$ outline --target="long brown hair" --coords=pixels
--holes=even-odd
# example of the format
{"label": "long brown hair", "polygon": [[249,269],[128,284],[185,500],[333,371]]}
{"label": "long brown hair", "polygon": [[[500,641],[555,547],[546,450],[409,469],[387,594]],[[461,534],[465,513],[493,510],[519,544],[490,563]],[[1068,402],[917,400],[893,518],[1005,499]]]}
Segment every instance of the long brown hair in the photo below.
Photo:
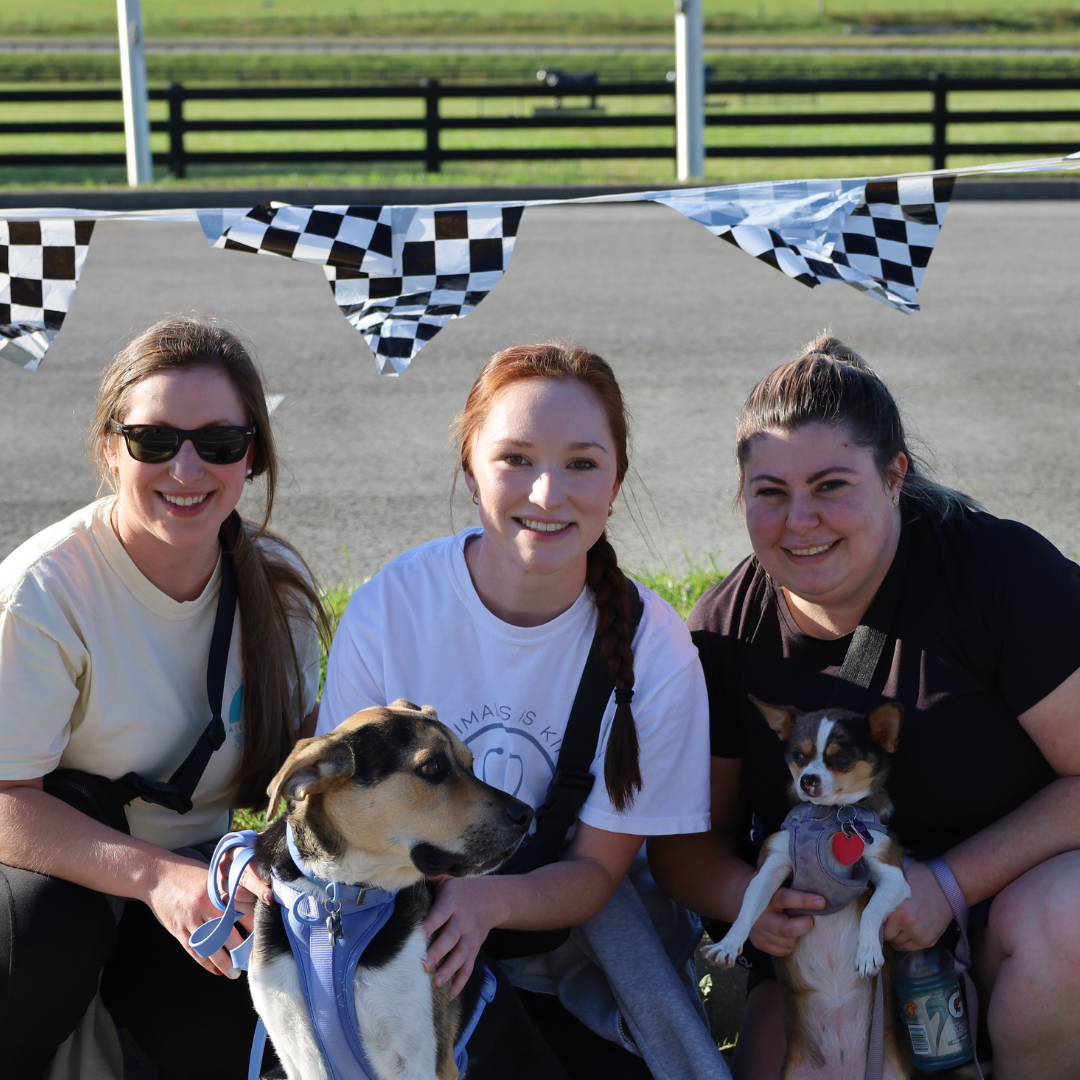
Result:
{"label": "long brown hair", "polygon": [[88,454],[104,480],[115,489],[116,482],[103,453],[104,442],[120,437],[109,432],[109,421],[124,422],[134,386],[156,373],[204,368],[222,372],[234,387],[249,421],[257,427],[250,478],[265,476],[265,505],[261,522],[254,524],[232,513],[222,528],[222,537],[236,568],[242,648],[244,740],[235,782],[235,806],[260,807],[266,804],[266,788],[295,743],[297,717],[304,717],[315,704],[302,700],[303,675],[290,626],[314,618],[325,641],[330,633],[325,609],[302,558],[287,542],[267,531],[275,493],[278,465],[262,380],[249,352],[236,334],[215,321],[186,314],[165,318],[134,339],[104,370],[98,394],[96,410],[88,432]]}
{"label": "long brown hair", "polygon": [[871,450],[879,475],[888,482],[899,453],[909,460],[899,497],[905,520],[922,512],[938,523],[958,512],[982,509],[971,497],[933,481],[925,461],[911,450],[897,403],[884,383],[857,352],[833,336],[823,334],[807,344],[796,358],[772,370],[753,388],[744,405],[738,423],[735,449],[740,481],[735,506],[742,506],[745,461],[755,440],[767,431],[790,431],[813,422],[846,427],[856,444]]}
{"label": "long brown hair", "polygon": [[[513,382],[534,378],[577,381],[589,389],[605,412],[615,448],[617,480],[623,481],[629,466],[629,416],[612,369],[602,358],[579,346],[546,343],[513,347],[495,354],[485,365],[470,392],[463,412],[454,425],[459,466],[467,472],[473,443],[496,397]],[[586,583],[595,599],[602,656],[617,690],[632,690],[634,683],[634,661],[627,582],[605,531],[587,552]],[[613,804],[619,812],[629,808],[642,785],[637,730],[629,702],[617,704],[605,756],[605,784]]]}

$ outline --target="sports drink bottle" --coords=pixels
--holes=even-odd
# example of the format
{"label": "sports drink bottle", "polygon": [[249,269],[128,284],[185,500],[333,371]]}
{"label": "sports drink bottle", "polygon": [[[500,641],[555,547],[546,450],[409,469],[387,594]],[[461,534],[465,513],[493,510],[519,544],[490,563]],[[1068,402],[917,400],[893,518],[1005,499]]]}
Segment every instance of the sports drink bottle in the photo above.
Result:
{"label": "sports drink bottle", "polygon": [[926,949],[896,953],[894,967],[894,989],[901,1017],[905,1025],[913,1052],[913,1064],[919,1070],[932,1072],[951,1068],[969,1061],[975,1053],[964,998],[955,970],[951,953],[944,947],[936,946]]}

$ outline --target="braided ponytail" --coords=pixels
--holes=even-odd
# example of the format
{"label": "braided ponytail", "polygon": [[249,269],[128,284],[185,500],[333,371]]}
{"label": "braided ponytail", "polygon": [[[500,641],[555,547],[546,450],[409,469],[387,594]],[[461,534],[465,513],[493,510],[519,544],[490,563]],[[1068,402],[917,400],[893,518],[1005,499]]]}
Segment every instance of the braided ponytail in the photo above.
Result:
{"label": "braided ponytail", "polygon": [[601,642],[601,653],[615,686],[616,709],[605,755],[605,782],[608,793],[617,811],[623,812],[629,809],[642,785],[639,761],[639,744],[630,702],[633,696],[634,676],[631,619],[626,577],[618,565],[616,553],[604,533],[589,550],[587,558],[586,583],[594,595],[598,614],[597,635]]}

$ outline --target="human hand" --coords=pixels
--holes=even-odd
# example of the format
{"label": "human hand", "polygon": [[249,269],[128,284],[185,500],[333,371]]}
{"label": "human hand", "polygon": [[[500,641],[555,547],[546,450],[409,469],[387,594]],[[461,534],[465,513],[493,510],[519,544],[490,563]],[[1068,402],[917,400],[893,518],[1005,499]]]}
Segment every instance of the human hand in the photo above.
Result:
{"label": "human hand", "polygon": [[434,983],[440,987],[452,978],[451,997],[456,997],[464,988],[472,972],[477,954],[491,929],[510,919],[510,907],[504,898],[500,879],[496,877],[474,877],[470,878],[443,878],[439,884],[436,899],[422,925],[423,932],[429,937],[439,931],[438,936],[430,943],[424,962],[425,971],[437,970]]}
{"label": "human hand", "polygon": [[799,937],[808,933],[814,928],[814,918],[810,915],[788,916],[784,909],[808,909],[823,908],[826,902],[820,895],[798,891],[787,888],[779,888],[774,894],[767,909],[759,918],[750,932],[750,940],[756,947],[773,956],[787,956],[793,951]]}
{"label": "human hand", "polygon": [[922,862],[912,862],[904,872],[911,890],[911,896],[897,907],[887,918],[884,925],[884,939],[903,952],[934,946],[953,918],[951,906],[932,871]]}
{"label": "human hand", "polygon": [[[200,958],[189,947],[189,937],[205,923],[222,915],[207,896],[206,885],[207,865],[194,860],[173,856],[159,862],[150,885],[140,898],[144,900],[160,923],[176,938],[193,959],[211,973],[237,978],[240,973],[234,966],[228,951],[240,945],[243,939],[238,929],[234,927],[224,946],[209,958]],[[242,879],[251,899],[241,924],[251,933],[255,897],[262,898],[267,889],[249,866]]]}

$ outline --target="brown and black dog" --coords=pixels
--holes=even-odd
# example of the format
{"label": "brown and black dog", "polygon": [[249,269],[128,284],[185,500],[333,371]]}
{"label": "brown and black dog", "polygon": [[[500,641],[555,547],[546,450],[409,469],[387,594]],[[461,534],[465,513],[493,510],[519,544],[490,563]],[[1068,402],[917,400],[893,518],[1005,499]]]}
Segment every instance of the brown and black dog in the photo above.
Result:
{"label": "brown and black dog", "polygon": [[[429,943],[420,928],[435,894],[429,877],[480,875],[499,867],[519,846],[533,819],[532,808],[474,777],[470,750],[438,720],[434,709],[399,700],[387,707],[365,709],[325,736],[300,741],[269,787],[270,814],[284,798],[296,850],[313,875],[329,881],[360,882],[398,894],[393,914],[363,952],[353,982],[357,1024],[376,1080],[451,1080],[459,1076],[453,1047],[476,1005],[484,975],[479,962],[462,994],[451,1000],[449,983],[439,988],[421,965]],[[249,977],[252,995],[289,1080],[326,1080],[327,1072],[309,1020],[280,906],[258,903]],[[500,977],[498,990],[469,1042],[468,1077],[564,1075],[550,1051],[527,1022],[512,988]],[[272,873],[292,887],[321,896],[319,886],[303,877],[289,851],[284,817],[257,838],[256,863],[264,877]]]}
{"label": "brown and black dog", "polygon": [[[889,948],[881,946],[884,919],[911,894],[903,872],[903,849],[884,828],[893,808],[885,789],[891,757],[896,748],[903,711],[898,703],[885,703],[867,716],[835,708],[805,714],[791,708],[773,706],[751,699],[786,746],[785,759],[792,777],[791,794],[794,804],[809,804],[800,815],[793,810],[782,829],[767,838],[758,861],[758,871],[747,887],[737,919],[723,940],[702,950],[707,960],[722,966],[732,966],[776,890],[787,882],[796,890],[825,893],[832,886],[840,896],[830,903],[831,913],[816,915],[813,931],[799,938],[791,955],[772,959],[784,992],[787,1044],[782,1080],[861,1080],[865,1076],[877,978],[884,1001],[882,1047],[884,1080],[906,1080],[906,1043],[897,1039],[892,1011]],[[874,824],[838,833],[827,823],[842,810],[845,820],[859,818]],[[800,845],[794,834],[809,821],[812,842]],[[822,863],[805,877],[799,865]],[[856,831],[868,837],[865,845]]]}

